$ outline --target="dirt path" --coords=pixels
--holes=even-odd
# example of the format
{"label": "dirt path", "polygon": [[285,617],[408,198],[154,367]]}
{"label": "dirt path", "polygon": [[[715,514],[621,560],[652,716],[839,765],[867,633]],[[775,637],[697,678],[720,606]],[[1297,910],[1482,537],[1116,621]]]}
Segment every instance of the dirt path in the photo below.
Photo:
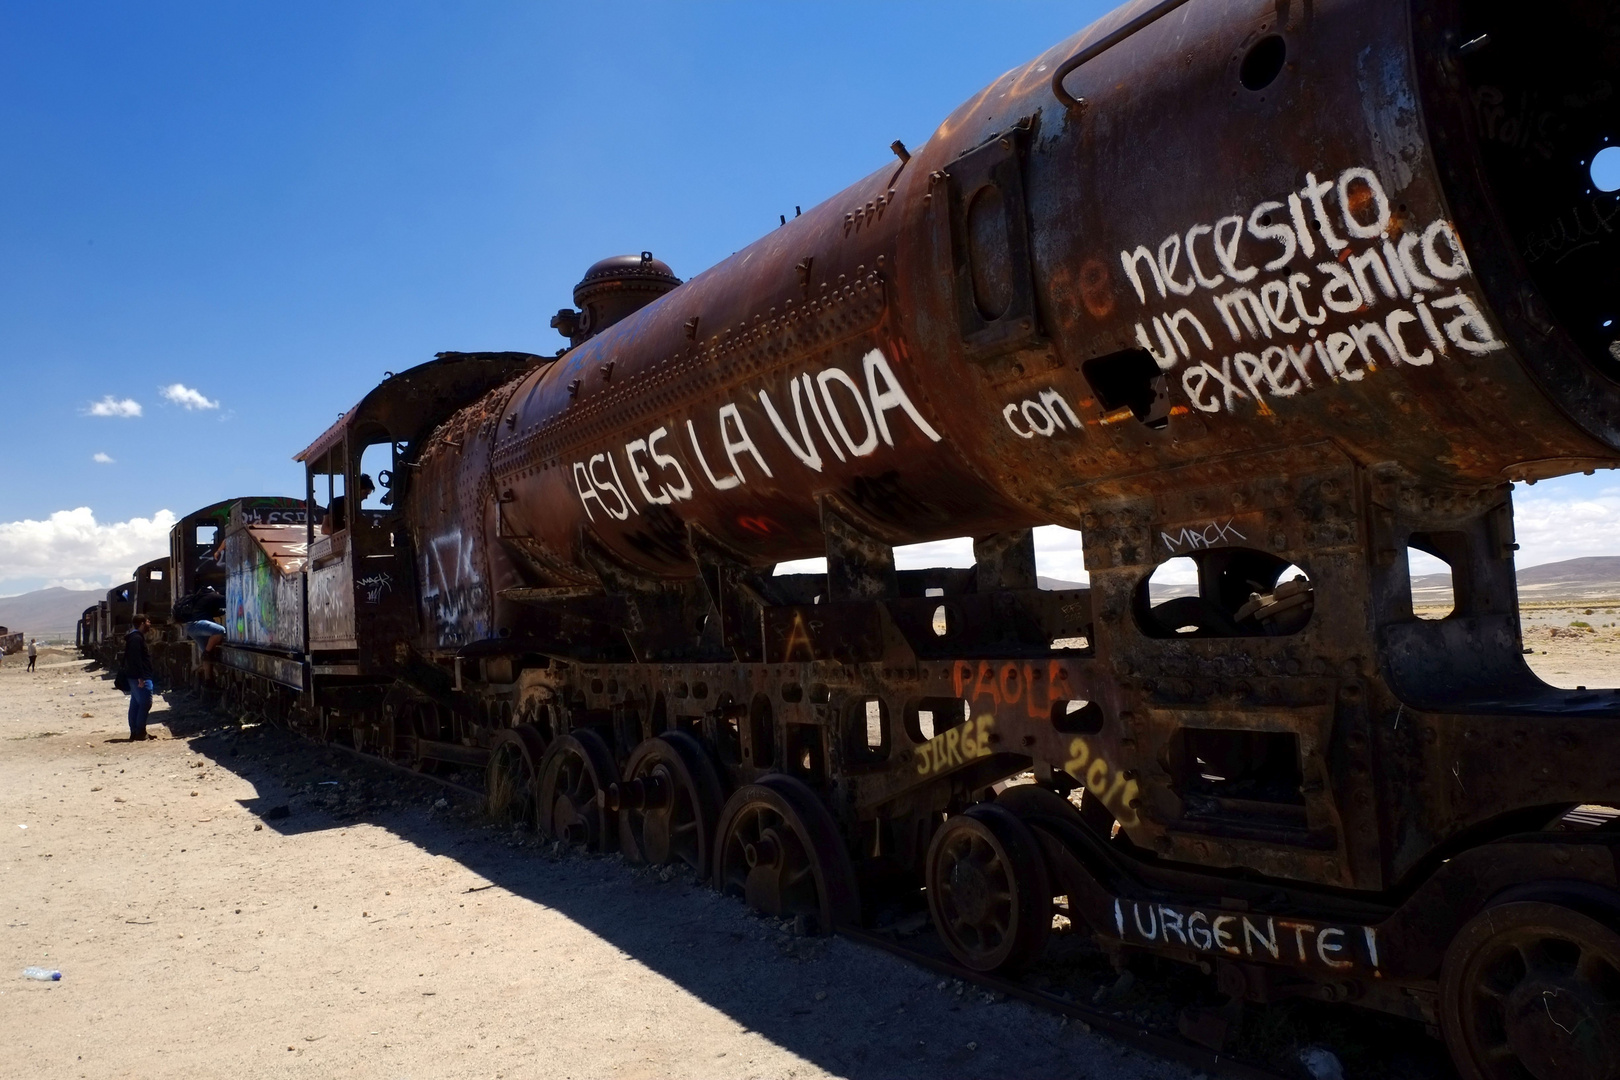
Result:
{"label": "dirt path", "polygon": [[[62,652],[51,651],[32,676],[7,657],[0,686],[0,1076],[101,1077],[890,1077],[1188,1077],[1187,1070],[1149,1060],[1055,1017],[980,993],[840,940],[797,938],[707,889],[601,858],[549,857],[529,838],[484,826],[469,807],[440,802],[444,790],[261,730],[219,730],[209,719],[158,703],[154,742],[127,743],[124,696]],[[63,970],[59,984],[20,979],[22,967],[39,964]]]}
{"label": "dirt path", "polygon": [[1521,614],[1522,634],[1525,647],[1535,650],[1525,658],[1539,677],[1552,685],[1568,688],[1611,688],[1620,686],[1620,604],[1611,603],[1552,605],[1526,605]]}

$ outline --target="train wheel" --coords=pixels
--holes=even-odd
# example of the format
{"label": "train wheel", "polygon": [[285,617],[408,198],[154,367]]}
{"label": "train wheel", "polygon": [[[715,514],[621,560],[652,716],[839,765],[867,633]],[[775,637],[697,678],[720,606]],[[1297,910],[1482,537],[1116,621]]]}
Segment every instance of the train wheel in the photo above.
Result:
{"label": "train wheel", "polygon": [[504,824],[523,822],[533,824],[536,820],[536,779],[546,748],[544,739],[530,726],[520,726],[498,732],[492,745],[486,776],[486,810],[490,817]]}
{"label": "train wheel", "polygon": [[581,845],[592,851],[612,851],[617,841],[617,827],[602,806],[600,794],[619,779],[611,753],[602,738],[589,729],[578,729],[554,741],[541,763],[537,793],[539,830],[542,835]]}
{"label": "train wheel", "polygon": [[1444,1037],[1460,1075],[1467,1080],[1534,1077],[1538,1080],[1615,1080],[1620,1077],[1620,933],[1590,917],[1554,903],[1527,901],[1502,904],[1485,910],[1464,926],[1447,950],[1441,977],[1441,1018]]}
{"label": "train wheel", "polygon": [[711,864],[711,844],[723,797],[718,776],[701,743],[689,733],[677,731],[643,741],[632,754],[624,771],[624,780],[608,788],[605,807],[617,813],[621,849],[629,860],[659,865],[683,863],[705,876]]}
{"label": "train wheel", "polygon": [[953,955],[968,968],[983,972],[1015,969],[1039,955],[1046,943],[1053,917],[1050,879],[1044,858],[1030,829],[1005,807],[993,803],[977,805],[947,821],[935,835],[926,859],[926,880],[929,908],[935,926]]}
{"label": "train wheel", "polygon": [[715,884],[724,894],[743,897],[753,910],[777,917],[804,917],[814,930],[825,932],[860,921],[860,907],[853,868],[833,820],[812,790],[799,781],[773,773],[736,791],[725,805],[718,828],[714,870]]}

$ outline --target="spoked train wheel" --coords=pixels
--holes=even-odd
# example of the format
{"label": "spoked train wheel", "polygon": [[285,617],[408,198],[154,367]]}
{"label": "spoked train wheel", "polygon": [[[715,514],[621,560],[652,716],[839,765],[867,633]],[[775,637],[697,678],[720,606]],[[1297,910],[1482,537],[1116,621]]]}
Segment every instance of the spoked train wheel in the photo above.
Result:
{"label": "spoked train wheel", "polygon": [[1005,807],[993,804],[980,804],[948,820],[935,835],[926,859],[926,880],[929,908],[935,926],[952,954],[968,968],[984,972],[1012,970],[1037,957],[1045,945],[1053,919],[1051,880],[1037,841],[1023,822]]}
{"label": "spoked train wheel", "polygon": [[545,740],[532,726],[523,725],[498,732],[493,742],[486,771],[486,811],[491,818],[504,824],[526,823],[535,824],[537,817],[536,786],[539,768],[546,751]]}
{"label": "spoked train wheel", "polygon": [[676,731],[640,743],[625,766],[623,781],[607,789],[605,808],[617,813],[621,849],[628,860],[656,865],[686,864],[705,877],[711,865],[711,846],[722,800],[719,778],[701,743],[689,733]]}
{"label": "spoked train wheel", "polygon": [[601,793],[618,780],[617,770],[607,745],[599,735],[587,729],[578,729],[555,740],[545,756],[539,769],[537,826],[541,835],[583,846],[592,851],[612,851],[617,845],[616,819],[602,808]]}
{"label": "spoked train wheel", "polygon": [[777,917],[804,917],[816,932],[830,932],[839,926],[859,923],[860,907],[853,868],[830,814],[806,785],[789,777],[773,774],[738,790],[726,803],[717,832],[714,872],[716,886],[723,894],[742,897],[755,911]]}
{"label": "spoked train wheel", "polygon": [[1464,926],[1447,950],[1441,977],[1441,1027],[1455,1064],[1464,1080],[1617,1080],[1620,1076],[1620,933],[1596,919],[1556,903],[1523,900],[1488,908]]}

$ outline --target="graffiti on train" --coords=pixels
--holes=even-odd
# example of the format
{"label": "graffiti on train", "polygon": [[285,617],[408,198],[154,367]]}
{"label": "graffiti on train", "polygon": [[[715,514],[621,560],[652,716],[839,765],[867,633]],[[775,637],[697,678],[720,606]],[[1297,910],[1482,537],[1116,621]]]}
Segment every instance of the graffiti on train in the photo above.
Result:
{"label": "graffiti on train", "polygon": [[489,637],[490,604],[488,588],[476,565],[474,541],[459,529],[453,529],[426,540],[420,555],[422,611],[439,645],[462,645]]}
{"label": "graffiti on train", "polygon": [[1118,938],[1129,943],[1172,945],[1211,955],[1320,968],[1340,973],[1358,967],[1375,972],[1380,968],[1378,935],[1375,927],[1360,925],[1339,925],[1246,912],[1235,912],[1116,898],[1112,906]]}
{"label": "graffiti on train", "polygon": [[1119,251],[1120,264],[1137,299],[1146,309],[1135,325],[1135,342],[1167,373],[1180,369],[1179,384],[1191,408],[1207,413],[1232,412],[1243,402],[1269,414],[1269,403],[1341,381],[1359,382],[1382,365],[1425,367],[1444,357],[1483,355],[1505,347],[1465,287],[1473,272],[1455,228],[1446,219],[1419,222],[1393,203],[1378,174],[1356,165],[1322,179],[1309,172],[1301,189],[1257,203],[1248,213],[1190,225],[1156,241]]}
{"label": "graffiti on train", "polygon": [[821,473],[829,464],[864,458],[896,445],[904,430],[914,430],[931,443],[942,438],[921,413],[880,348],[864,354],[854,374],[836,366],[795,374],[773,388],[760,388],[752,401],[744,398],[719,404],[712,416],[666,423],[620,446],[605,449],[570,464],[571,483],[588,517],[625,521],[650,506],[667,505],[693,499],[700,484],[718,493],[776,477],[783,468]]}

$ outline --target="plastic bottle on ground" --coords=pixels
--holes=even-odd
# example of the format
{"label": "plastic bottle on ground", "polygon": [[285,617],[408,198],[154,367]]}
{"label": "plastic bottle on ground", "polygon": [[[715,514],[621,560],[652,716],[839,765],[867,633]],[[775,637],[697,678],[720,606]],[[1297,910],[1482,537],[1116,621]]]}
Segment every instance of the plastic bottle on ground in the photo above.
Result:
{"label": "plastic bottle on ground", "polygon": [[23,970],[23,977],[40,981],[59,981],[63,975],[59,970],[33,966]]}

